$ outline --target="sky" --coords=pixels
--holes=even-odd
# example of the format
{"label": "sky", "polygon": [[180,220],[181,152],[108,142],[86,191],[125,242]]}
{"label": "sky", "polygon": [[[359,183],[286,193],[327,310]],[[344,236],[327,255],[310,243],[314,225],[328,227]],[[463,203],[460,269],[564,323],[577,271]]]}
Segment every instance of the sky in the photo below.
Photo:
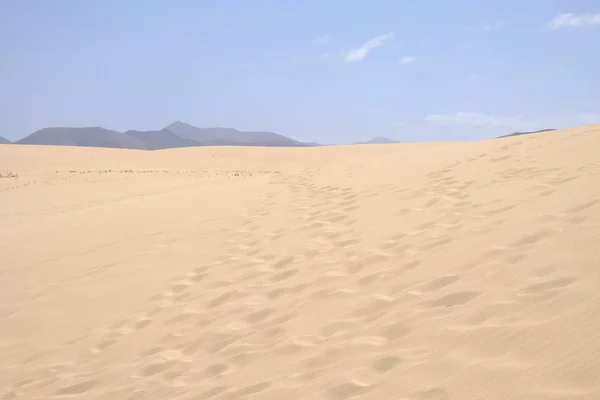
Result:
{"label": "sky", "polygon": [[435,141],[480,140],[512,132],[600,123],[600,0],[506,0],[502,1],[462,0],[311,0],[293,1],[271,0],[127,0],[0,0],[0,135],[14,141],[44,127],[69,126],[97,126],[117,130],[158,130],[177,120],[201,127],[220,127],[272,131],[301,140],[330,144],[354,142],[381,135],[400,141]]}

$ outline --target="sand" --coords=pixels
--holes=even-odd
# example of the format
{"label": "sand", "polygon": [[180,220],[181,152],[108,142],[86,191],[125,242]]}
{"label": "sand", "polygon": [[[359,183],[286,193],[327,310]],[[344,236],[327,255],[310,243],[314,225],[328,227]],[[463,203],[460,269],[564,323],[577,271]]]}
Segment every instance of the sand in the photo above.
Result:
{"label": "sand", "polygon": [[0,399],[328,399],[442,400],[449,399],[600,399],[600,125],[473,143],[396,144],[310,148],[191,148],[149,152],[131,150],[5,145],[0,148]]}

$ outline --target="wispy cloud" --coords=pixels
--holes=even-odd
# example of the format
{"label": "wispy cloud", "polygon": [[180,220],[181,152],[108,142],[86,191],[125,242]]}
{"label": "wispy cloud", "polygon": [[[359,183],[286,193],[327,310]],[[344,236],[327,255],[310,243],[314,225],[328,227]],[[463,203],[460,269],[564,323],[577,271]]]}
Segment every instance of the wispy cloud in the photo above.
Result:
{"label": "wispy cloud", "polygon": [[393,127],[402,127],[406,125],[407,124],[403,121],[397,121],[393,123],[390,125]]}
{"label": "wispy cloud", "polygon": [[472,73],[469,77],[471,80],[478,81],[485,79],[485,76],[482,75],[477,73]]}
{"label": "wispy cloud", "polygon": [[323,59],[327,59],[331,57],[329,56],[331,56],[329,52],[324,52],[321,54],[321,58]]}
{"label": "wispy cloud", "polygon": [[361,47],[354,49],[350,50],[345,56],[344,60],[348,63],[356,62],[364,60],[372,50],[383,45],[386,41],[392,39],[395,33],[391,32],[376,37],[364,43]]}
{"label": "wispy cloud", "polygon": [[408,64],[412,63],[417,60],[416,59],[414,56],[403,56],[399,61],[400,64]]}
{"label": "wispy cloud", "polygon": [[589,26],[596,25],[600,25],[600,14],[590,14],[592,13],[580,14],[564,13],[556,16],[548,22],[547,26],[553,30],[557,30],[563,28],[569,28]]}
{"label": "wispy cloud", "polygon": [[325,35],[317,37],[312,41],[317,44],[321,44],[328,43],[331,39],[332,38],[328,35]]}

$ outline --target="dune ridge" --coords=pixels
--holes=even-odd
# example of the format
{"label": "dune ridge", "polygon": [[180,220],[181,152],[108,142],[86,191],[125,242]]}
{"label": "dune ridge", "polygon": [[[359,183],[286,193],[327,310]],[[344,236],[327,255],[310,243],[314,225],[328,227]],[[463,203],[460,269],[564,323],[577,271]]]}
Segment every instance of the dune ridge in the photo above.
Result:
{"label": "dune ridge", "polygon": [[0,144],[0,394],[3,399],[75,398],[80,399],[402,399],[425,400],[468,399],[563,399],[592,400],[600,398],[600,304],[598,267],[600,262],[600,125],[472,143],[397,144],[306,148],[184,148],[148,152],[131,150]]}

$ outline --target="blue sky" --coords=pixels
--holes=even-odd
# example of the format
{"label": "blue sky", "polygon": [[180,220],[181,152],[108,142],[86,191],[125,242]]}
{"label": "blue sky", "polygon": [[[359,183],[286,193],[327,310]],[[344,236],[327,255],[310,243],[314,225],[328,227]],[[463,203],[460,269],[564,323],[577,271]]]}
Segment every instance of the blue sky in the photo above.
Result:
{"label": "blue sky", "polygon": [[600,123],[600,2],[596,0],[539,0],[517,1],[434,0],[424,1],[376,0],[367,1],[183,0],[169,2],[162,0],[0,0],[0,135],[14,140],[48,126],[99,126],[120,131],[159,129],[178,119],[200,127],[222,126],[248,130],[271,130],[300,140],[336,143],[364,140],[377,135],[408,141],[437,141],[481,139],[515,131],[564,127]]}

